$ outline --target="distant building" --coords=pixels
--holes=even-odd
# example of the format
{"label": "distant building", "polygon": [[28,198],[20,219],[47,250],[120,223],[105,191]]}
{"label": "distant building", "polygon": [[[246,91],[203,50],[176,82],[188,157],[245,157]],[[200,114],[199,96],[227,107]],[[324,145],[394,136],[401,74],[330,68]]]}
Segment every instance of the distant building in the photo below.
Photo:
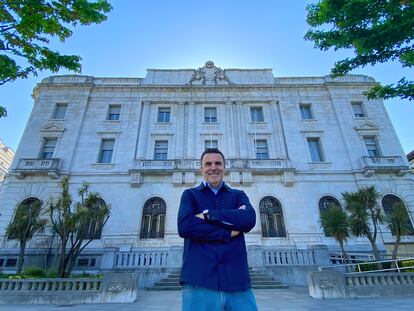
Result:
{"label": "distant building", "polygon": [[0,184],[3,182],[5,174],[7,173],[11,165],[13,159],[15,155],[14,151],[9,147],[6,146],[0,138]]}
{"label": "distant building", "polygon": [[414,150],[412,151],[411,152],[407,154],[407,158],[410,164],[411,168],[411,169],[414,173]]}
{"label": "distant building", "polygon": [[[89,182],[91,190],[101,192],[106,203],[112,205],[112,214],[102,232],[90,232],[96,239],[88,246],[76,264],[76,269],[136,269],[143,271],[180,267],[183,240],[178,236],[176,221],[180,198],[184,189],[197,185],[201,181],[199,157],[205,148],[219,147],[226,156],[227,183],[246,192],[257,213],[257,224],[246,237],[250,266],[280,269],[278,276],[288,283],[306,283],[306,274],[293,280],[298,274],[287,272],[296,267],[300,271],[305,266],[329,264],[329,254],[333,256],[339,252],[339,245],[320,228],[319,220],[320,212],[335,205],[345,207],[340,193],[357,190],[359,186],[375,185],[381,193],[380,204],[388,214],[394,202],[402,202],[411,216],[414,211],[414,178],[397,136],[381,100],[367,100],[363,93],[376,84],[373,78],[361,75],[352,75],[336,78],[324,77],[274,77],[271,69],[221,69],[208,61],[202,68],[171,70],[149,69],[145,78],[105,78],[72,75],[47,77],[34,89],[34,107],[16,154],[11,171],[0,197],[1,216],[0,221],[1,261],[11,267],[18,251],[17,241],[4,239],[4,229],[12,218],[17,205],[38,199],[45,204],[59,193],[58,182],[67,175],[74,195],[84,180]],[[27,264],[33,263],[30,258],[44,258],[43,252],[49,252],[41,245],[51,245],[52,234],[45,232],[30,241]],[[367,239],[359,238],[349,240],[345,248],[350,252],[369,253],[372,249]],[[396,240],[386,225],[382,225],[378,243],[382,252]],[[406,251],[413,253],[414,236],[404,236],[402,242]]]}

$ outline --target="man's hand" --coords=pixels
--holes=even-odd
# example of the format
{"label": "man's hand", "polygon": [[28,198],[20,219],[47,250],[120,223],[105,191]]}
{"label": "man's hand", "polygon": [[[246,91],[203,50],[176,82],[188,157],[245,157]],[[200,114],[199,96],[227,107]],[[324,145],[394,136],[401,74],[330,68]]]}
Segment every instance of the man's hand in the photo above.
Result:
{"label": "man's hand", "polygon": [[231,233],[231,237],[234,237],[240,234],[240,231],[232,230]]}

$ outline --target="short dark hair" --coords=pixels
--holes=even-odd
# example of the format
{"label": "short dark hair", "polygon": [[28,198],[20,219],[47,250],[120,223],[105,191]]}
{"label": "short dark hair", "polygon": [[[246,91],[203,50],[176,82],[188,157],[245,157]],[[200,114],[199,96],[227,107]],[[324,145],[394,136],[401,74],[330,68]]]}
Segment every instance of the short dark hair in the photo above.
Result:
{"label": "short dark hair", "polygon": [[225,167],[225,158],[223,153],[217,148],[209,148],[205,150],[202,154],[200,158],[200,166],[202,166],[202,160],[204,156],[204,155],[208,154],[212,153],[211,154],[215,153],[213,154],[220,154],[222,156],[223,160],[223,164]]}

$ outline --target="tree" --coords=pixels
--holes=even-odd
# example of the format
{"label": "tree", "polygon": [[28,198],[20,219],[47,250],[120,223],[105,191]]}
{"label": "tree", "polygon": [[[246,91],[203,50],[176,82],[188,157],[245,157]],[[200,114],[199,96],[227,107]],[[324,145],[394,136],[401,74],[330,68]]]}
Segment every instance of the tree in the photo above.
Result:
{"label": "tree", "polygon": [[21,273],[24,261],[25,251],[27,241],[31,239],[35,233],[44,228],[45,222],[39,218],[42,202],[35,198],[27,199],[17,206],[14,218],[9,224],[6,229],[6,238],[11,239],[15,239],[19,240],[20,248],[19,255],[17,263],[16,273]]}
{"label": "tree", "polygon": [[[0,6],[0,85],[21,78],[26,78],[32,74],[37,75],[38,71],[49,70],[56,72],[62,68],[77,72],[81,71],[80,56],[72,55],[63,55],[56,51],[51,50],[48,46],[51,38],[56,37],[62,42],[72,35],[72,29],[79,24],[83,25],[98,24],[107,19],[105,14],[111,11],[112,7],[106,0],[96,0],[92,1],[86,0],[2,0]],[[1,106],[0,117],[5,115],[1,113],[5,108]]]}
{"label": "tree", "polygon": [[391,214],[387,218],[387,222],[392,234],[396,236],[396,240],[394,246],[392,254],[392,259],[396,259],[401,238],[401,236],[412,233],[412,228],[409,216],[407,210],[402,202],[397,202],[393,205]]}
{"label": "tree", "polygon": [[[353,49],[356,56],[337,61],[332,71],[333,76],[345,74],[356,68],[392,61],[399,61],[403,67],[412,68],[414,64],[414,50],[413,46],[414,32],[414,9],[412,0],[321,0],[317,3],[307,5],[307,22],[311,27],[305,35],[305,39],[314,42],[316,48],[325,51],[331,48],[335,50],[342,49]],[[414,82],[403,77],[395,84],[382,86],[377,85],[365,94],[371,99],[399,97],[414,100]]]}
{"label": "tree", "polygon": [[109,218],[110,214],[110,205],[102,204],[103,200],[98,192],[90,192],[88,184],[84,183],[78,192],[82,200],[73,205],[71,196],[69,192],[69,180],[66,176],[61,183],[62,192],[55,204],[52,200],[49,205],[49,209],[52,228],[59,238],[59,254],[58,277],[69,277],[78,256],[85,248],[85,247],[91,243],[95,236],[88,234],[92,223],[94,230],[101,231]]}
{"label": "tree", "polygon": [[346,213],[338,206],[333,207],[328,209],[321,212],[320,219],[320,223],[326,235],[332,237],[339,243],[341,249],[342,255],[342,259],[343,257],[347,263],[348,257],[345,252],[344,247],[344,243],[348,239],[349,235],[349,226],[348,217]]}
{"label": "tree", "polygon": [[381,260],[376,241],[378,233],[378,225],[384,222],[385,218],[382,213],[380,208],[377,203],[380,195],[379,194],[374,186],[367,187],[363,187],[355,192],[344,192],[342,195],[346,204],[346,210],[350,213],[349,218],[350,231],[356,237],[365,236],[369,241],[372,247],[374,256],[376,261]]}

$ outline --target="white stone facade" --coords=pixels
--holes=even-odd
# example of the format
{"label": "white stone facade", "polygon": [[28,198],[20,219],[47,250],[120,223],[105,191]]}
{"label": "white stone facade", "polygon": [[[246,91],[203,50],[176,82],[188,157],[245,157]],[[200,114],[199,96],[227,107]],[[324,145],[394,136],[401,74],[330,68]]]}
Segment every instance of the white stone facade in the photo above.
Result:
{"label": "white stone facade", "polygon": [[[411,217],[414,210],[414,178],[408,167],[408,163],[382,101],[366,99],[362,94],[376,83],[373,78],[353,75],[333,79],[328,76],[287,78],[274,77],[271,69],[220,69],[209,61],[205,66],[195,70],[149,70],[145,78],[97,78],[89,76],[54,76],[43,80],[34,90],[34,107],[1,195],[0,239],[4,234],[5,228],[12,218],[15,207],[27,197],[36,197],[45,202],[59,193],[58,182],[64,176],[69,176],[74,196],[83,181],[89,181],[92,190],[100,192],[106,202],[112,206],[112,214],[103,231],[101,239],[95,241],[88,247],[93,250],[116,249],[162,248],[183,245],[177,233],[176,218],[181,194],[185,188],[197,185],[201,180],[198,161],[208,139],[216,142],[227,158],[227,173],[225,179],[231,186],[245,190],[257,212],[256,227],[246,236],[247,244],[263,247],[287,249],[303,249],[322,244],[336,247],[333,240],[325,236],[319,225],[319,200],[324,196],[334,197],[343,205],[341,192],[354,191],[361,185],[376,185],[383,195],[394,194],[403,200]],[[164,238],[140,238],[145,201],[158,196],[166,202]],[[275,197],[280,203],[286,236],[263,238],[259,203],[266,196]],[[347,248],[351,250],[370,250],[368,240],[355,239],[348,242]],[[107,143],[113,148],[109,163],[102,163],[102,146]],[[384,225],[379,244],[393,242],[393,237]],[[30,247],[40,247],[47,237],[47,233],[32,240]],[[17,248],[17,242],[1,239],[3,250]],[[154,160],[157,141],[158,145],[160,160]],[[41,160],[47,150],[53,153],[47,160]],[[403,237],[405,243],[414,242],[413,236]],[[119,116],[110,120],[109,114],[119,111]],[[213,111],[213,117],[206,120],[206,111]],[[167,111],[158,122],[163,108]],[[373,141],[376,146],[367,146]]]}
{"label": "white stone facade", "polygon": [[0,138],[0,188],[4,178],[8,171],[10,167],[15,154],[13,150],[9,147],[6,146]]}

